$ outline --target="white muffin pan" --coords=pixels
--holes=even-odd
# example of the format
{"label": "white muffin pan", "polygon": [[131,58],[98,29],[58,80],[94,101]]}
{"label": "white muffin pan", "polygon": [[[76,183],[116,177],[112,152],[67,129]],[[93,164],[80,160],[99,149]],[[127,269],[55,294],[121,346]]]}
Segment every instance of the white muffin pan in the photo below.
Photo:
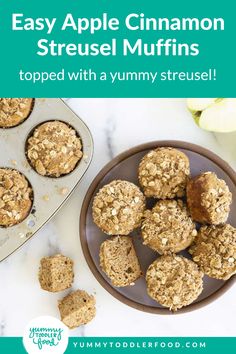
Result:
{"label": "white muffin pan", "polygon": [[[88,128],[82,120],[60,99],[41,99],[35,99],[32,111],[28,118],[22,123],[16,127],[5,129],[0,129],[0,167],[16,169],[26,177],[32,186],[34,196],[32,209],[28,217],[19,224],[9,227],[0,227],[0,262],[15,251],[32,237],[59,209],[68,198],[75,188],[90,165],[93,153],[93,142],[91,134]],[[76,167],[70,174],[57,178],[52,178],[39,175],[28,163],[25,153],[25,146],[27,138],[35,127],[42,123],[51,120],[60,120],[72,126],[77,132],[81,139],[83,148],[83,157]]]}

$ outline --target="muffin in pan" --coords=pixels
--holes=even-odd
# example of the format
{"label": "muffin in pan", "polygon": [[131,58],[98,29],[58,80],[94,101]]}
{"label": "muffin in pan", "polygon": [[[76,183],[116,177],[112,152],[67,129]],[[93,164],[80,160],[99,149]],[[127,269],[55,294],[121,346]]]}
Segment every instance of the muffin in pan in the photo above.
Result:
{"label": "muffin in pan", "polygon": [[176,149],[168,147],[161,147],[151,151],[144,156],[139,165],[139,172],[138,170],[139,181],[144,191],[145,196],[150,197],[154,197],[160,199],[171,199],[177,197],[181,197],[185,195],[186,186],[190,173],[189,159],[184,153]]}
{"label": "muffin in pan", "polygon": [[7,227],[12,226],[21,222],[27,217],[30,212],[32,206],[33,198],[33,192],[31,187],[28,181],[23,174],[16,170],[12,169],[4,168],[0,168],[0,227]]}
{"label": "muffin in pan", "polygon": [[113,285],[117,287],[123,287],[129,285],[134,285],[134,283],[142,274],[140,266],[133,243],[131,236],[113,236],[102,243],[100,247],[100,251],[99,255],[100,259],[100,265],[102,269],[110,279]]}
{"label": "muffin in pan", "polygon": [[189,251],[192,256],[194,261],[198,264],[201,270],[207,275],[213,278],[226,280],[236,273],[236,228],[228,224],[220,225],[202,226],[194,242]]}
{"label": "muffin in pan", "polygon": [[163,306],[168,308],[173,311],[176,311],[181,308],[190,304],[198,298],[203,289],[203,273],[194,262],[184,257],[175,255],[167,255],[165,256],[161,256],[150,265],[146,273],[147,291],[150,297],[157,301]]}
{"label": "muffin in pan", "polygon": [[211,172],[206,172],[197,176],[188,182],[187,187],[187,200],[188,206],[190,210],[191,215],[194,220],[202,224],[213,224],[217,225],[226,222],[230,211],[230,206],[232,202],[232,194],[224,180],[218,178],[215,173]]}
{"label": "muffin in pan", "polygon": [[130,182],[122,180],[115,180],[100,189],[94,198],[92,207],[93,219],[96,225],[107,234],[112,235],[127,235],[142,224],[141,222],[145,208],[145,198],[143,194],[137,186]]}
{"label": "muffin in pan", "polygon": [[159,200],[152,210],[147,210],[144,215],[144,220],[142,224],[141,232],[144,244],[161,254],[176,253],[190,246],[197,234],[195,223],[190,218],[188,210],[182,200]]}
{"label": "muffin in pan", "polygon": [[31,166],[41,175],[51,177],[59,177],[68,174],[75,169],[76,166],[83,156],[82,147],[82,142],[74,128],[64,122],[58,121],[48,121],[36,127],[31,135],[28,139],[26,145],[26,155]]}
{"label": "muffin in pan", "polygon": [[18,125],[24,121],[29,115],[32,110],[34,99],[30,98],[0,98],[0,128],[9,128],[14,127]]}

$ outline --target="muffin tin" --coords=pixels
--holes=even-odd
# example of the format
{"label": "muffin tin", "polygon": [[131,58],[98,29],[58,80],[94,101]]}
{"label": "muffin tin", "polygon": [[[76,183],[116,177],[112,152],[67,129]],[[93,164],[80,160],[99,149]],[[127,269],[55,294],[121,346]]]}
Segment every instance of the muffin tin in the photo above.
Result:
{"label": "muffin tin", "polygon": [[[22,173],[28,180],[32,187],[34,196],[33,206],[30,213],[27,218],[20,223],[6,228],[0,227],[0,261],[2,261],[32,237],[59,209],[68,198],[88,168],[92,158],[93,152],[93,142],[91,134],[88,128],[82,120],[60,99],[35,99],[32,111],[28,118],[18,126],[5,129],[0,129],[0,139],[1,143],[0,154],[0,167],[15,169]],[[28,163],[25,153],[25,143],[34,128],[40,124],[51,120],[58,120],[66,123],[72,126],[77,132],[81,139],[83,147],[83,157],[75,168],[70,174],[57,178],[51,178],[39,175]]]}
{"label": "muffin tin", "polygon": [[[140,161],[147,152],[158,147],[171,147],[176,148],[185,153],[189,157],[192,178],[193,177],[205,171],[210,171],[215,172],[218,177],[224,179],[233,195],[233,200],[228,221],[232,226],[236,227],[236,221],[234,216],[236,211],[236,174],[227,163],[210,151],[196,145],[179,141],[156,141],[143,144],[126,151],[115,158],[101,170],[92,183],[85,197],[82,207],[80,219],[80,238],[84,255],[91,270],[102,286],[114,297],[127,305],[142,311],[157,314],[168,315],[173,313],[169,309],[165,308],[148,296],[144,277],[137,280],[134,286],[129,286],[118,288],[113,286],[110,280],[100,268],[99,251],[101,243],[108,238],[94,223],[92,213],[92,205],[94,197],[100,188],[114,180],[120,179],[129,181],[138,185],[138,179],[137,172]],[[225,292],[236,281],[236,275],[225,281],[211,278],[205,275],[204,278],[204,287],[203,291],[197,299],[191,304],[178,310],[175,314],[180,314],[197,309],[211,302]],[[144,275],[148,267],[159,255],[153,251],[148,247],[144,247],[139,228],[131,233],[135,247]],[[186,250],[179,253],[190,259],[190,254]],[[150,200],[149,209],[153,204],[154,200]]]}

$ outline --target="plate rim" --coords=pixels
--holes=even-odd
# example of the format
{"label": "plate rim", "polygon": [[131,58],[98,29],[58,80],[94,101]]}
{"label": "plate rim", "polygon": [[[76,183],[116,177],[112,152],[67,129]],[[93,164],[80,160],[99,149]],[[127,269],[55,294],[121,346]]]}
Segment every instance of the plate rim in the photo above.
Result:
{"label": "plate rim", "polygon": [[85,195],[81,208],[79,229],[81,246],[86,262],[99,284],[114,297],[121,302],[126,305],[141,311],[153,314],[166,315],[181,314],[193,311],[201,308],[211,303],[223,295],[236,281],[236,275],[233,276],[224,283],[217,291],[203,299],[182,308],[175,312],[170,311],[168,308],[160,308],[141,304],[128,298],[124,295],[120,293],[113,287],[106,280],[99,272],[94,262],[89,250],[86,235],[86,218],[90,202],[93,194],[98,185],[111,169],[115,167],[119,163],[128,158],[134,154],[150,149],[151,150],[158,147],[170,147],[188,150],[199,154],[209,159],[220,167],[230,178],[236,187],[236,173],[227,162],[210,150],[196,144],[191,143],[179,140],[159,140],[155,141],[140,144],[126,150],[115,157],[100,170],[91,183]]}

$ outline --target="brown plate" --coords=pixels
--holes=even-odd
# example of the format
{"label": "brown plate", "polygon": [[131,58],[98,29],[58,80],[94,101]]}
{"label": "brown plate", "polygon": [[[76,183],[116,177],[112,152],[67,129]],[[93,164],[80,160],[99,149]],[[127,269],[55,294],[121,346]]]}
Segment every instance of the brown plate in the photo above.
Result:
{"label": "brown plate", "polygon": [[[236,219],[232,216],[236,214],[236,175],[230,166],[219,157],[208,150],[196,145],[179,141],[155,141],[135,147],[121,154],[115,158],[102,169],[92,183],[85,197],[82,207],[80,218],[80,237],[83,251],[88,264],[95,277],[106,290],[117,299],[126,304],[134,308],[151,313],[160,314],[173,314],[169,310],[153,300],[147,295],[145,279],[144,277],[137,280],[134,286],[129,286],[121,288],[114,287],[99,266],[99,251],[100,245],[107,237],[94,223],[92,217],[92,204],[94,196],[101,187],[115,179],[124,179],[138,184],[137,171],[140,160],[148,151],[157,147],[169,146],[180,149],[189,157],[192,177],[202,172],[209,171],[215,172],[219,178],[224,179],[228,185],[233,195],[233,202],[228,222],[236,228]],[[204,276],[204,290],[195,302],[177,311],[177,314],[194,310],[208,304],[223,294],[228,289],[232,286],[235,280],[235,275],[226,281],[217,280]],[[144,274],[149,266],[159,255],[147,247],[142,245],[139,229],[132,233],[135,246]],[[180,253],[189,258],[191,258],[188,252],[184,251]]]}

